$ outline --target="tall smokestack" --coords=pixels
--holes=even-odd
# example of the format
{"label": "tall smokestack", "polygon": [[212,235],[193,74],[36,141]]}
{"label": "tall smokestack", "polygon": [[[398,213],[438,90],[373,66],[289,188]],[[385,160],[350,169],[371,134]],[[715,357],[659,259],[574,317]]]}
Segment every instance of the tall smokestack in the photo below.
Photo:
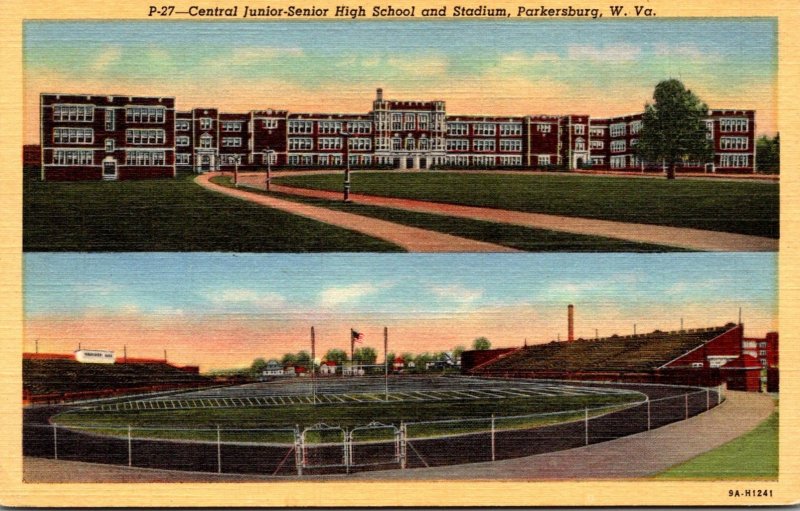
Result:
{"label": "tall smokestack", "polygon": [[570,303],[568,306],[568,336],[567,341],[570,342],[574,341],[574,306]]}
{"label": "tall smokestack", "polygon": [[377,88],[376,93],[376,100],[378,101],[382,101],[383,99],[383,89],[381,88]]}

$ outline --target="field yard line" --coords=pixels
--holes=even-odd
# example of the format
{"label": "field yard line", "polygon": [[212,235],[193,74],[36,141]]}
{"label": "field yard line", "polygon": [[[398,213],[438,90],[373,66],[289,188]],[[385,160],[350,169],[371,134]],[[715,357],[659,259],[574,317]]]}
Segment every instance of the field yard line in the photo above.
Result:
{"label": "field yard line", "polygon": [[[470,206],[360,194],[350,194],[351,201],[358,203],[424,213],[428,213],[521,226],[525,227],[618,239],[636,242],[704,251],[777,251],[779,242],[775,239],[756,236],[688,228],[563,216]],[[333,199],[339,198],[341,193],[277,185],[273,184],[271,189],[276,192],[316,198]]]}
{"label": "field yard line", "polygon": [[285,211],[300,216],[340,227],[390,242],[410,252],[516,252],[517,250],[504,246],[464,238],[376,219],[368,217],[280,199],[238,189],[233,189],[214,184],[209,181],[217,173],[207,173],[196,177],[195,182],[206,189],[275,209]]}

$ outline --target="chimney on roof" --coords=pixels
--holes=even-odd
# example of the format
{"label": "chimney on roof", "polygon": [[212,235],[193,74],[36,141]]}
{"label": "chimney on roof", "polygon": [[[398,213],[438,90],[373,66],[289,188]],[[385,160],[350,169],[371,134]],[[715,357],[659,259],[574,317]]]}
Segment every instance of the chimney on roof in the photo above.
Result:
{"label": "chimney on roof", "polygon": [[574,306],[570,303],[568,306],[568,336],[567,341],[570,342],[574,341]]}
{"label": "chimney on roof", "polygon": [[376,93],[376,100],[378,101],[382,101],[383,99],[383,89],[381,88],[377,88]]}

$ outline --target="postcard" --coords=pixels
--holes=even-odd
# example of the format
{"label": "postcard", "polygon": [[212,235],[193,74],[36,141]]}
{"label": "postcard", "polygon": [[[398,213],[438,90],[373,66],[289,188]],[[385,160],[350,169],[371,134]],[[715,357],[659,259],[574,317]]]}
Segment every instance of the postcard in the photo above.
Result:
{"label": "postcard", "polygon": [[284,507],[784,505],[797,502],[796,391],[795,177],[792,172],[797,8],[787,4],[628,4],[417,2],[272,2],[266,5],[66,2],[19,4],[4,21],[4,179],[3,376],[5,382],[2,504],[37,506],[213,506]]}

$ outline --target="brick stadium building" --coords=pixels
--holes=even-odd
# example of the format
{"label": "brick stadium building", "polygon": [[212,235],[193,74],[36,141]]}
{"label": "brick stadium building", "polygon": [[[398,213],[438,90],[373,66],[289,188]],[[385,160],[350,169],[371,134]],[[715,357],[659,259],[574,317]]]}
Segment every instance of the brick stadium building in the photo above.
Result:
{"label": "brick stadium building", "polygon": [[[49,94],[41,94],[41,175],[43,180],[133,179],[173,177],[177,169],[198,172],[217,170],[262,168],[267,162],[278,167],[312,168],[361,167],[411,169],[450,168],[574,169],[591,168],[629,171],[662,170],[660,165],[647,165],[637,159],[633,152],[641,125],[641,114],[597,120],[585,115],[536,115],[502,116],[447,115],[444,101],[401,101],[384,99],[382,89],[378,89],[371,111],[357,114],[293,113],[283,110],[255,110],[248,113],[224,113],[215,108],[198,108],[185,112],[175,112],[175,98]],[[679,170],[708,172],[755,173],[755,112],[750,110],[712,110],[706,123],[714,148],[714,162],[688,162]]]}

